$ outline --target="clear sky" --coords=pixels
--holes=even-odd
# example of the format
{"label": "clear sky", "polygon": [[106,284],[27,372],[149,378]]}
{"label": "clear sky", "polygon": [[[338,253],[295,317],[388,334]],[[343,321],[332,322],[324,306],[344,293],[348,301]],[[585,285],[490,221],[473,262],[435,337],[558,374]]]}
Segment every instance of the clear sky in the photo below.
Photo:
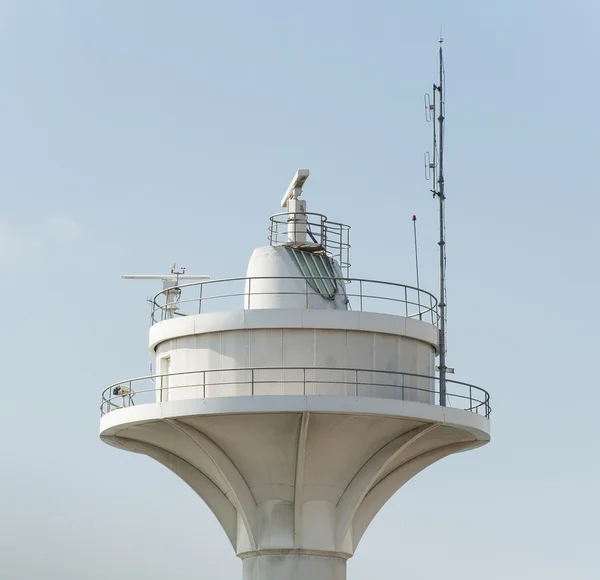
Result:
{"label": "clear sky", "polygon": [[443,24],[447,79],[447,141],[449,365],[457,368],[456,378],[481,385],[492,393],[493,442],[480,450],[448,458],[423,472],[398,492],[375,519],[349,564],[349,580],[398,578],[591,580],[598,578],[599,467],[597,414],[600,402],[598,372],[598,176],[598,36],[599,4],[590,0],[547,1],[306,1],[6,0],[0,4],[0,185],[2,193],[0,240],[3,375],[0,414],[0,578],[32,580],[228,579],[241,577],[241,567],[215,518],[186,485],[149,458],[117,451],[98,440],[100,392],[109,383],[148,372],[146,297],[158,290],[154,284],[119,280],[124,273],[162,273],[174,262],[214,277],[243,276],[251,249],[266,242],[268,221],[297,167],[311,168],[305,195],[310,208],[352,225],[352,275],[413,283],[412,213],[419,215],[422,285],[436,293],[436,207],[423,176],[423,152],[430,147],[430,126],[425,122],[422,96],[436,79],[437,36]]}

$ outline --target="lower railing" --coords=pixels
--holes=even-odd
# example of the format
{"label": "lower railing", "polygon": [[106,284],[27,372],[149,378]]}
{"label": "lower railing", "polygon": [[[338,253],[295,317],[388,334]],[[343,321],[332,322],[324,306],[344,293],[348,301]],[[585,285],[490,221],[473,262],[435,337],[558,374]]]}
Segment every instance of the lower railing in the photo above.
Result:
{"label": "lower railing", "polygon": [[[219,397],[281,395],[370,397],[411,401],[435,405],[440,405],[440,381],[438,377],[402,372],[344,368],[300,367],[250,368],[214,369],[138,377],[110,385],[102,393],[101,415],[105,415],[114,410],[139,404]],[[477,386],[453,380],[446,380],[446,405],[489,417],[491,412],[489,392]]]}

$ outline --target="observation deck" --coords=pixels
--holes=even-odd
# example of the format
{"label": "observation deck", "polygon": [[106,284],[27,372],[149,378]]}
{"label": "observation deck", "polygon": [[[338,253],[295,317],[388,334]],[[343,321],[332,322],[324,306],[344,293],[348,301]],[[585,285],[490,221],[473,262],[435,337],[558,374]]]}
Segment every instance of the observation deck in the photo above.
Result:
{"label": "observation deck", "polygon": [[[171,336],[181,336],[203,330],[209,333],[217,320],[243,317],[246,328],[261,325],[251,319],[267,309],[279,319],[276,325],[291,327],[321,326],[329,328],[344,320],[345,326],[411,335],[436,346],[439,317],[437,300],[433,294],[409,285],[362,278],[335,278],[323,276],[261,276],[231,278],[190,283],[175,287],[177,300],[173,301],[173,287],[157,293],[151,303],[151,348],[155,349],[160,342]],[[126,407],[172,400],[201,399],[238,396],[255,397],[270,395],[369,397],[440,404],[440,381],[438,376],[403,371],[345,366],[249,366],[187,370],[175,373],[159,373],[127,379],[108,386],[102,393],[101,415]],[[491,411],[489,393],[478,386],[459,381],[446,379],[446,406],[466,411],[489,418]],[[322,306],[313,304],[320,285],[324,282],[342,289],[343,300],[341,309],[323,311]],[[283,300],[285,305],[297,308],[271,309],[262,307],[265,299]],[[273,316],[269,316],[269,325],[274,323]]]}

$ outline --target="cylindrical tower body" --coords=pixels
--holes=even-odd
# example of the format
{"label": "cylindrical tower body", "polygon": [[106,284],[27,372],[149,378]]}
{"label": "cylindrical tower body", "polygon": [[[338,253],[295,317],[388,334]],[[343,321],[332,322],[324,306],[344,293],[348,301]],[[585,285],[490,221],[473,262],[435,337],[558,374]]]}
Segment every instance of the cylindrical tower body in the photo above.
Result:
{"label": "cylindrical tower body", "polygon": [[335,556],[300,554],[281,554],[247,557],[243,562],[243,580],[279,580],[283,579],[296,580],[344,580],[346,576],[346,559]]}
{"label": "cylindrical tower body", "polygon": [[[470,385],[449,383],[449,398],[457,408],[440,407],[435,362],[438,335],[436,300],[429,294],[408,286],[368,280],[342,278],[339,267],[323,246],[292,243],[257,248],[251,257],[246,278],[224,281],[220,299],[217,280],[182,287],[178,315],[152,325],[149,342],[158,375],[109,386],[104,397],[101,437],[109,444],[152,457],[174,471],[204,499],[219,520],[243,564],[244,580],[344,580],[347,562],[373,517],[398,488],[428,465],[452,453],[477,447],[489,441],[489,404],[486,392]],[[131,393],[128,398],[111,394],[119,390]],[[231,308],[231,296],[239,298],[238,308]]]}

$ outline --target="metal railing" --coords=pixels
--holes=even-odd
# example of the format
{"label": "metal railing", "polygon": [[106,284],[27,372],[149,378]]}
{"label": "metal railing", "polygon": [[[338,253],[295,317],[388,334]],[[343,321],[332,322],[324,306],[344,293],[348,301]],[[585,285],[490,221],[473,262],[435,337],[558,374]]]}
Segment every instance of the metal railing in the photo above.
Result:
{"label": "metal railing", "polygon": [[[216,369],[144,376],[109,385],[102,393],[101,414],[104,415],[114,410],[139,404],[218,397],[280,395],[324,396],[328,395],[393,399],[439,405],[439,377],[401,372],[365,369],[310,367],[249,367],[244,368]],[[486,390],[471,384],[447,379],[446,406],[469,411],[489,418],[491,412],[490,397]]]}
{"label": "metal railing", "polygon": [[[437,300],[433,294],[412,286],[368,279],[294,276],[286,277],[264,276],[262,277],[243,277],[203,281],[180,285],[177,302],[169,302],[169,297],[173,295],[173,287],[163,290],[155,295],[151,303],[151,320],[152,324],[174,317],[240,308],[239,298],[244,298],[244,308],[251,309],[257,297],[274,296],[301,297],[302,307],[309,308],[314,297],[320,297],[311,288],[309,281],[318,280],[334,281],[339,287],[338,295],[344,299],[347,310],[393,314],[424,321],[437,326],[439,318]],[[283,282],[297,281],[298,289],[264,291],[257,282],[267,280]]]}
{"label": "metal railing", "polygon": [[270,216],[269,239],[270,245],[290,244],[289,231],[290,224],[301,223],[301,227],[306,229],[306,243],[320,245],[328,254],[337,259],[344,274],[348,275],[350,264],[349,252],[351,247],[349,241],[350,225],[329,221],[326,215],[310,212],[282,212]]}

